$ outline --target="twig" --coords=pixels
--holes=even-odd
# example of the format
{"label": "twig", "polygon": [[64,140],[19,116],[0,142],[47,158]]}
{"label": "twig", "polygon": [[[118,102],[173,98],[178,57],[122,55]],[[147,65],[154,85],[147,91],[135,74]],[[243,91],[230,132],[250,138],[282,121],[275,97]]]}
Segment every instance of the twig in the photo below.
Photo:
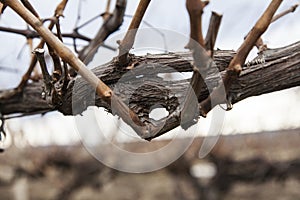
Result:
{"label": "twig", "polygon": [[212,58],[213,56],[214,48],[216,40],[219,30],[220,24],[222,19],[222,15],[219,14],[215,12],[212,12],[210,20],[209,26],[205,39],[205,45],[206,49],[211,56]]}
{"label": "twig", "polygon": [[[57,54],[50,45],[47,44],[47,45],[49,52],[50,55],[53,61],[54,67],[53,75],[54,81],[55,82],[59,81],[62,77],[62,75],[63,71],[67,73],[68,70],[65,62],[63,65],[65,69],[62,69],[61,61],[58,55]],[[51,20],[53,20],[55,24],[57,33],[57,36],[60,41],[63,41],[60,27],[59,19],[59,15],[58,14],[55,16],[58,16]],[[64,78],[67,78],[67,76],[64,76]],[[63,80],[67,81],[69,80],[65,79]]]}
{"label": "twig", "polygon": [[[115,8],[113,14],[111,15],[106,19],[94,38],[90,42],[90,43],[79,52],[79,59],[83,61],[87,65],[92,59],[97,50],[103,43],[109,35],[116,31],[120,27],[123,22],[123,18],[125,13],[126,5],[127,0],[117,0]],[[88,21],[84,24],[89,23]]]}
{"label": "twig", "polygon": [[74,30],[77,31],[85,26],[89,24],[98,18],[101,17],[102,14],[99,14],[95,16],[88,20],[82,24],[78,26],[75,27]]}
{"label": "twig", "polygon": [[40,19],[40,18],[37,12],[28,0],[21,0],[21,1],[26,8],[34,15],[38,18]]}
{"label": "twig", "polygon": [[190,18],[190,25],[191,37],[187,47],[192,50],[194,63],[193,64],[193,74],[190,82],[191,88],[188,89],[182,110],[181,111],[181,121],[182,121],[181,125],[183,129],[187,129],[192,125],[196,123],[199,115],[198,112],[198,98],[201,92],[201,88],[205,86],[204,79],[206,78],[206,74],[208,70],[211,63],[207,52],[204,48],[204,41],[202,33],[202,18],[203,8],[207,5],[203,2],[198,0],[187,0],[186,5]]}
{"label": "twig", "polygon": [[202,30],[202,16],[204,7],[208,4],[199,0],[186,0],[186,7],[188,11],[190,20],[190,39],[189,43],[186,46],[186,48],[191,49],[193,49],[195,45],[196,45],[194,41],[198,42],[202,47],[205,47],[203,35]]}
{"label": "twig", "polygon": [[119,48],[119,52],[118,59],[120,66],[125,66],[128,64],[129,60],[128,56],[129,54],[130,49],[133,47],[134,42],[137,31],[140,25],[144,15],[151,1],[152,0],[140,0],[139,4],[136,10],[133,18],[130,25],[124,38],[120,43]]}
{"label": "twig", "polygon": [[74,31],[75,32],[69,33],[61,33],[63,38],[67,38],[78,39],[83,40],[89,42],[91,41],[91,38],[85,36],[79,33]]}
{"label": "twig", "polygon": [[[34,56],[33,56],[28,69],[24,75],[23,76],[21,81],[17,87],[16,90],[17,93],[22,91],[30,77],[33,70],[37,62],[37,58]],[[54,16],[57,16],[62,15],[63,11],[64,10],[66,6],[67,0],[62,0],[58,5],[55,11]],[[38,44],[36,48],[43,48],[45,43],[44,39],[41,39],[40,43]],[[55,24],[54,20],[53,22],[52,20],[48,27],[49,30],[52,30]]]}
{"label": "twig", "polygon": [[16,73],[19,71],[17,69],[13,69],[6,67],[4,67],[0,66],[0,71],[4,71],[12,73]]}
{"label": "twig", "polygon": [[[282,17],[286,15],[295,11],[299,4],[295,4],[295,5],[288,9],[276,15],[272,18],[271,23],[275,22],[276,21]],[[259,38],[256,43],[255,45],[259,51],[258,53],[260,53],[264,51],[268,48],[266,44],[265,45],[262,39],[263,38]]]}
{"label": "twig", "polygon": [[151,127],[146,125],[142,123],[137,115],[123,102],[115,95],[111,89],[92,72],[79,60],[73,52],[69,49],[48,29],[44,27],[40,20],[36,18],[33,14],[27,11],[22,4],[20,4],[18,0],[5,0],[5,4],[11,8],[29,24],[37,31],[52,48],[56,51],[58,55],[80,74],[92,87],[96,89],[96,93],[109,105],[111,105],[115,108],[114,113],[121,117],[125,123],[129,124],[137,133],[140,137],[145,138],[150,137],[151,133]]}
{"label": "twig", "polygon": [[[63,67],[61,69],[63,74],[61,74],[60,80],[56,80],[58,81],[62,81],[63,82],[62,87],[62,92],[65,92],[70,79],[68,71],[68,66],[66,62],[65,61],[61,61],[63,62]],[[57,19],[56,28],[57,32],[57,36],[59,39],[59,40],[63,42],[63,41],[60,25],[60,21],[58,17]],[[54,71],[53,74],[54,76]]]}
{"label": "twig", "polygon": [[[9,33],[18,34],[23,36],[27,38],[27,39],[31,39],[38,38],[40,37],[38,33],[36,31],[28,29],[23,29],[9,28],[0,26],[0,30],[1,32],[5,32]],[[79,33],[74,31],[75,32],[69,33],[61,33],[62,37],[67,38],[78,39],[83,40],[89,42],[92,40],[90,38],[83,35]]]}
{"label": "twig", "polygon": [[110,8],[111,0],[107,0],[107,5],[106,6],[105,13],[103,15],[103,19],[105,20],[109,17],[110,13],[109,12]]}
{"label": "twig", "polygon": [[290,13],[292,13],[296,10],[299,5],[300,4],[296,4],[294,5],[288,9],[276,15],[272,18],[271,23],[275,22],[276,21],[282,17]]}
{"label": "twig", "polygon": [[44,81],[46,92],[47,96],[50,95],[52,88],[52,83],[53,81],[51,76],[48,71],[45,60],[44,53],[45,53],[44,49],[36,48],[33,53],[36,55],[37,59],[39,62],[41,69]]}
{"label": "twig", "polygon": [[260,18],[253,28],[250,32],[248,37],[245,40],[238,50],[236,55],[231,62],[228,67],[228,70],[233,71],[240,73],[241,69],[241,67],[244,63],[249,53],[257,40],[267,29],[271,22],[273,16],[276,11],[282,2],[284,0],[273,0],[268,7],[264,13]]}
{"label": "twig", "polygon": [[81,8],[82,0],[79,0],[78,2],[77,11],[77,15],[75,24],[75,28],[78,27],[79,22],[81,18]]}
{"label": "twig", "polygon": [[[159,29],[154,26],[145,20],[144,20],[141,22],[155,31],[160,35],[161,35],[162,38],[164,43],[164,47],[165,53],[169,52],[167,51],[168,49],[168,45],[166,41],[166,37],[164,33]],[[133,15],[130,15],[126,14],[125,17],[132,18],[133,18]]]}
{"label": "twig", "polygon": [[54,68],[53,75],[53,79],[54,77],[55,81],[58,81],[59,80],[62,74],[62,69],[61,62],[59,57],[51,46],[47,44],[48,50],[53,62]]}
{"label": "twig", "polygon": [[[249,53],[257,41],[260,37],[267,29],[270,24],[274,14],[282,2],[284,0],[273,0],[254,26],[246,38],[243,43],[237,51],[237,54],[233,58],[227,68],[225,76],[223,80],[224,85],[227,98],[228,98],[228,92],[232,84],[238,77],[242,69],[242,65],[244,64],[247,57]],[[214,89],[210,96],[202,102],[200,104],[200,108],[202,116],[206,116],[206,115],[214,106],[218,104],[227,102],[227,99],[222,98],[224,97],[222,92],[222,88],[221,84],[218,88]]]}
{"label": "twig", "polygon": [[9,28],[0,26],[0,31],[3,32],[18,34],[24,36],[28,39],[29,38],[38,38],[39,36],[35,31],[28,29],[21,29]]}
{"label": "twig", "polygon": [[[294,5],[288,9],[276,15],[272,18],[271,23],[275,22],[276,21],[286,15],[295,11],[299,4],[296,4]],[[255,45],[259,51],[259,53],[265,51],[267,49],[267,45],[265,44],[264,43],[261,37],[260,37],[255,44]],[[245,38],[248,37],[249,33],[245,36]]]}
{"label": "twig", "polygon": [[63,14],[63,13],[68,2],[68,0],[62,0],[58,5],[55,10],[55,17],[57,18],[65,16]]}

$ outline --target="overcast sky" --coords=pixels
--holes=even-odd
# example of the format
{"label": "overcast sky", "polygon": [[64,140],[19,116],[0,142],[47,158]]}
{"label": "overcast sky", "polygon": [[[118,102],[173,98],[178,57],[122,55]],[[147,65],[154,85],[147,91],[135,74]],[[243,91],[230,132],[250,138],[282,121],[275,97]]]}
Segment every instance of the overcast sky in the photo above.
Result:
{"label": "overcast sky", "polygon": [[[226,113],[226,117],[222,131],[223,134],[230,134],[243,133],[299,127],[300,117],[299,88],[296,88],[257,97],[249,98],[235,105],[232,111]],[[244,37],[254,24],[270,1],[251,0],[242,0],[238,1],[230,0],[212,0],[210,4],[205,9],[203,20],[203,26],[204,32],[206,32],[211,10],[223,14],[223,18],[218,38],[216,43],[216,47],[222,49],[237,49],[242,42]],[[65,144],[79,140],[74,123],[73,117],[63,117],[58,113],[50,113],[42,117],[36,116],[12,120],[8,124],[8,129],[15,133],[16,137],[24,136],[30,144],[39,144],[46,145],[50,143]],[[164,29],[166,34],[171,33],[181,38],[184,44],[184,38],[188,38],[189,34],[189,22],[184,0],[152,0],[144,20],[152,25],[156,28]],[[21,49],[26,43],[25,38],[16,35],[4,33],[0,33],[0,66],[13,68],[18,71],[16,74],[1,72],[0,76],[1,80],[0,85],[1,89],[15,87],[28,66],[30,53],[27,47]],[[270,26],[269,30],[262,36],[264,40],[269,47],[277,47],[290,44],[300,40],[300,27],[299,25],[300,13],[299,9],[294,13],[289,15],[279,20]],[[81,17],[80,24],[87,20],[104,11],[105,1],[81,0]],[[69,2],[65,12],[65,17],[61,22],[62,28],[64,32],[69,32],[74,28],[79,2],[76,0]],[[51,16],[57,4],[57,0],[40,1],[34,0],[30,0],[43,18]],[[0,20],[0,25],[3,26],[19,28],[26,28],[25,24],[18,16],[8,9]],[[83,29],[81,32],[91,37],[98,30],[101,20],[100,18]],[[201,118],[198,132],[205,135],[210,126],[210,118],[205,120]],[[137,5],[138,1],[128,0],[128,5],[125,14],[132,15]],[[279,11],[285,10],[299,1],[290,0],[284,1]],[[115,33],[108,39],[108,43],[117,47],[115,39],[121,36],[119,33]],[[126,17],[120,32],[124,32],[130,22],[130,18]],[[183,51],[183,45],[175,45],[171,50]],[[150,35],[158,40],[162,38],[160,35],[154,32]],[[108,116],[105,120],[109,123],[116,120]],[[171,48],[172,44],[171,40],[167,46]],[[99,51],[98,56],[105,55]],[[110,127],[106,127],[105,130],[109,131]],[[147,28],[146,23],[141,26]],[[139,38],[144,38],[142,33]],[[255,55],[255,50],[251,55]]]}

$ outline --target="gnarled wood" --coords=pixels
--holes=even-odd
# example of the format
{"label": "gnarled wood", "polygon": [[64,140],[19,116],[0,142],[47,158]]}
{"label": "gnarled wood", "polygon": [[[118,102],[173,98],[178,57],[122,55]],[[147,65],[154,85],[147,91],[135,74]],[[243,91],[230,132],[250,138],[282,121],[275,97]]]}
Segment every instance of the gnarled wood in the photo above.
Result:
{"label": "gnarled wood", "polygon": [[[148,121],[151,106],[159,104],[166,108],[171,113],[175,112],[178,105],[182,102],[188,87],[189,79],[165,81],[157,75],[158,73],[183,72],[192,72],[192,68],[190,62],[192,59],[191,53],[168,53],[170,54],[148,55],[140,57],[136,56],[131,57],[136,66],[133,77],[143,75],[151,78],[151,80],[144,81],[142,85],[139,79],[132,79],[130,73],[124,74],[130,70],[120,71],[115,61],[113,61],[104,66],[99,66],[92,71],[111,88],[114,90],[115,94],[125,101],[129,95],[130,97],[129,107],[136,112],[142,121]],[[257,59],[244,66],[244,68],[237,82],[235,82],[229,91],[235,103],[249,97],[276,91],[300,85],[300,41],[291,45],[277,49],[271,49],[264,52],[264,63]],[[6,115],[18,113],[29,114],[39,112],[45,112],[53,110],[57,110],[66,115],[74,115],[82,112],[89,106],[95,105],[100,107],[109,108],[109,104],[97,97],[94,103],[93,98],[95,94],[91,86],[82,78],[78,77],[69,84],[67,93],[64,97],[62,105],[55,107],[47,105],[45,101],[41,99],[42,86],[42,82],[32,83],[26,86],[22,96],[16,96],[9,99],[5,99],[5,91],[0,91],[0,109],[2,114]],[[234,51],[217,51],[214,57],[217,67],[224,73],[224,69],[228,64],[234,55]],[[176,117],[168,121],[161,131],[155,135],[155,137],[167,131],[180,125],[180,117]],[[218,78],[213,74],[209,73],[206,82],[211,86],[218,86]],[[203,88],[198,102],[204,99],[208,96],[207,88]],[[120,84],[115,88],[116,83],[121,79],[124,80],[128,79],[128,84]],[[146,68],[138,67],[150,63],[155,63],[150,67]],[[76,106],[76,110],[72,110],[72,104]],[[73,94],[77,98],[71,98]],[[155,66],[159,66],[158,70]]]}

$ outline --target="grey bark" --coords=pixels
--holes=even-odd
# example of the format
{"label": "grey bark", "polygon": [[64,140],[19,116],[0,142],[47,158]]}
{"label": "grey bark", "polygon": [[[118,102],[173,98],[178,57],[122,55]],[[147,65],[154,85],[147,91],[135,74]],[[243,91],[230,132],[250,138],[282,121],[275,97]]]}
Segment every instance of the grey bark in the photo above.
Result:
{"label": "grey bark", "polygon": [[[170,113],[174,112],[183,100],[189,84],[189,79],[177,80],[166,80],[158,75],[163,73],[167,74],[177,72],[192,72],[191,64],[192,58],[191,54],[186,52],[182,53],[174,53],[154,55],[138,56],[132,55],[132,65],[135,70],[124,69],[120,69],[114,60],[104,65],[95,68],[93,71],[96,75],[113,89],[124,101],[128,101],[129,105],[144,121],[149,120],[148,114],[153,106],[160,105],[166,108]],[[300,85],[300,41],[291,45],[282,48],[266,50],[263,55],[261,55],[243,67],[244,68],[237,82],[235,82],[230,90],[230,95],[234,104],[246,98],[298,86]],[[23,94],[7,98],[6,97],[9,90],[4,90],[0,91],[0,112],[4,115],[20,113],[27,114],[32,114],[57,110],[65,115],[73,115],[81,113],[89,106],[95,105],[99,107],[103,107],[112,112],[109,105],[96,96],[93,90],[86,81],[80,77],[76,77],[69,85],[66,93],[63,97],[61,105],[49,105],[41,98],[42,88],[42,81],[30,83],[25,88]],[[215,53],[214,60],[222,75],[226,67],[234,55],[234,51],[222,51],[220,50]],[[206,79],[210,88],[218,85],[218,76],[211,71]],[[198,100],[199,103],[209,95],[207,88],[202,88],[201,94]],[[170,121],[172,127],[179,125],[179,120]]]}

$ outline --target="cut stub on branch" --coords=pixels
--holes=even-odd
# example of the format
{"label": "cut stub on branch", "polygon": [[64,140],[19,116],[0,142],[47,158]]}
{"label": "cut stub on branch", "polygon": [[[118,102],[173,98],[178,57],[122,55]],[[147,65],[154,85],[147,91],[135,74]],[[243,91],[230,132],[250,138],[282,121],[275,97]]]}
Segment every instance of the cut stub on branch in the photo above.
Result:
{"label": "cut stub on branch", "polygon": [[214,48],[216,41],[219,30],[220,25],[221,23],[222,17],[223,16],[215,12],[212,12],[210,20],[209,26],[205,39],[205,47],[208,52],[208,53],[212,58],[213,56]]}

